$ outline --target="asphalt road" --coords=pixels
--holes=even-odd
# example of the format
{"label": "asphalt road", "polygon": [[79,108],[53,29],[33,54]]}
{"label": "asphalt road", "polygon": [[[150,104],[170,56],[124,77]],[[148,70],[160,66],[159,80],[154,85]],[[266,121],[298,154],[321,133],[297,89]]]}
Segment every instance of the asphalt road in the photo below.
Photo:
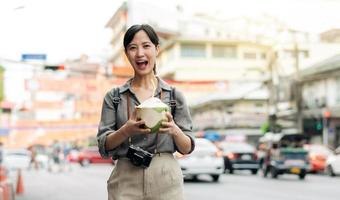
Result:
{"label": "asphalt road", "polygon": [[[223,200],[227,199],[234,200],[289,200],[338,200],[340,197],[340,177],[331,178],[325,175],[320,175],[308,174],[305,180],[299,180],[295,175],[282,175],[278,179],[264,178],[259,174],[254,176],[246,172],[237,172],[233,175],[227,174],[223,175],[218,183],[211,182],[210,177],[201,176],[199,181],[185,181],[184,185],[186,200],[205,200],[209,199],[218,200]],[[84,168],[74,164],[71,171],[61,172],[56,171],[51,173],[45,170],[35,171],[37,170],[23,171],[24,195],[17,196],[17,200],[92,200],[107,199],[106,188],[106,181],[113,166],[107,165],[94,165]]]}

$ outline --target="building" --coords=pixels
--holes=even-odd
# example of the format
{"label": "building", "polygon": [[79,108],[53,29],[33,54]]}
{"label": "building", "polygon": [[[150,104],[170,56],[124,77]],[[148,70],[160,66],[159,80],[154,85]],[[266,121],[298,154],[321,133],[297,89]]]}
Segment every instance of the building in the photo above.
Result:
{"label": "building", "polygon": [[302,90],[302,111],[304,122],[304,133],[315,141],[335,148],[340,145],[340,55],[338,54],[322,61],[301,72]]}
{"label": "building", "polygon": [[[95,137],[97,130],[103,98],[106,92],[111,88],[123,83],[126,79],[107,79],[105,68],[103,64],[92,62],[86,59],[86,57],[74,60],[68,60],[63,63],[34,65],[29,76],[25,76],[20,82],[17,82],[20,87],[16,87],[21,96],[20,101],[16,102],[12,109],[11,115],[5,119],[3,119],[5,115],[0,116],[5,125],[1,128],[8,131],[5,145],[11,147],[26,147],[34,144],[49,145],[55,140],[75,142],[76,141],[85,141],[90,137]],[[24,65],[31,66],[28,63]],[[11,78],[7,75],[6,78]]]}

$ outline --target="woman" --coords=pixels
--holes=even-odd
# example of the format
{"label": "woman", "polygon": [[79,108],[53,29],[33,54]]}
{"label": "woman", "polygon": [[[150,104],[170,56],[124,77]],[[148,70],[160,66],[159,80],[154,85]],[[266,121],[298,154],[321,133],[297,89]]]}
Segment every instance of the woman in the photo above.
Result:
{"label": "woman", "polygon": [[[173,157],[173,153],[177,151],[183,154],[190,154],[194,149],[194,138],[192,134],[192,123],[188,108],[182,93],[175,91],[176,102],[175,117],[169,111],[166,114],[168,120],[163,122],[157,134],[153,134],[149,128],[145,128],[143,120],[137,120],[135,112],[135,107],[150,97],[156,97],[161,99],[165,103],[169,104],[170,100],[171,87],[156,75],[156,57],[159,51],[159,39],[153,28],[148,25],[145,24],[141,25],[134,25],[129,28],[125,34],[124,39],[124,43],[125,53],[134,70],[134,76],[123,85],[119,87],[120,102],[116,108],[113,102],[114,96],[114,89],[108,92],[104,99],[102,110],[101,119],[97,136],[100,154],[104,157],[111,157],[118,160],[116,166],[113,170],[107,182],[108,194],[108,200],[130,200],[135,199],[166,200],[170,199],[175,200],[183,199],[183,179],[181,170],[178,163]],[[153,153],[152,161],[148,167],[144,168],[136,166],[127,157],[128,150],[131,145],[139,147],[148,152]]]}

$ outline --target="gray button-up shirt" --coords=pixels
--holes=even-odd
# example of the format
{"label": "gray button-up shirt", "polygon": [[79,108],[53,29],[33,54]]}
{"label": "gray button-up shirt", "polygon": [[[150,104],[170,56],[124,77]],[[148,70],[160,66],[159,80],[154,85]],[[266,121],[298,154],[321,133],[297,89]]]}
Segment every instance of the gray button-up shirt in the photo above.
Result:
{"label": "gray button-up shirt", "polygon": [[[128,121],[127,110],[127,95],[130,99],[130,111],[132,114],[134,107],[140,104],[139,100],[136,97],[131,88],[131,78],[123,85],[119,87],[120,99],[117,109],[117,115],[114,107],[113,100],[114,94],[113,89],[106,93],[103,103],[101,117],[97,135],[98,146],[101,155],[106,158],[112,156],[113,159],[117,159],[121,157],[125,157],[130,144],[128,139],[114,149],[108,150],[105,149],[106,135],[115,133],[115,126],[118,129]],[[152,153],[155,151],[157,143],[157,151],[161,153],[166,152],[172,153],[178,150],[175,144],[174,140],[170,134],[158,134],[158,140],[157,138],[157,134],[152,133],[148,134],[136,135],[131,137],[131,144],[138,146]],[[175,89],[176,105],[175,116],[173,117],[175,122],[184,133],[190,137],[191,141],[191,152],[193,151],[195,146],[194,137],[192,131],[192,122],[188,107],[182,93]],[[157,77],[159,82],[154,96],[160,98],[162,90],[162,101],[169,105],[171,87],[164,81]],[[128,96],[127,93],[131,93]]]}

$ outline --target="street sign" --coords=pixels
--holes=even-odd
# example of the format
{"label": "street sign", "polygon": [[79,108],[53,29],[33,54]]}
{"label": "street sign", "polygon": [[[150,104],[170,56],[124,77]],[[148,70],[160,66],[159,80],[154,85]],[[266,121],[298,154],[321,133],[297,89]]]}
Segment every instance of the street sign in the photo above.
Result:
{"label": "street sign", "polygon": [[47,59],[47,55],[45,54],[23,54],[21,55],[21,59],[22,61],[33,60],[45,60]]}

